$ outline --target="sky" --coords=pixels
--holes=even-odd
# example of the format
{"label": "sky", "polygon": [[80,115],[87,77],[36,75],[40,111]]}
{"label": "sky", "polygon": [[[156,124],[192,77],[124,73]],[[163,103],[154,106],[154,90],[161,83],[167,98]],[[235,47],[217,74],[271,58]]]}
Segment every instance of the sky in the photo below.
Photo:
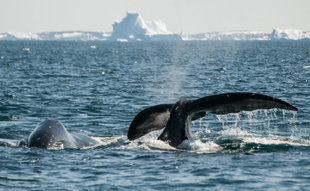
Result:
{"label": "sky", "polygon": [[253,30],[265,32],[271,32],[273,28],[290,29],[298,29],[306,31],[310,31],[310,0],[0,0],[0,32],[40,32],[76,30],[85,31],[112,32],[112,25],[115,21],[119,21],[126,16],[126,12],[139,13],[146,20],[160,20],[166,23],[167,29],[172,32],[179,33],[190,34],[206,32],[248,30]]}

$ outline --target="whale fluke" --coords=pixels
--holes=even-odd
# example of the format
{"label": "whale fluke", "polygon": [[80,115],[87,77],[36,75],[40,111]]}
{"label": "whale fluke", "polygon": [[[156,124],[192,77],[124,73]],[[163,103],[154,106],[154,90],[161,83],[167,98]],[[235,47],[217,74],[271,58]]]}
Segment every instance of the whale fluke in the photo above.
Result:
{"label": "whale fluke", "polygon": [[249,93],[225,93],[227,94],[222,94],[204,97],[199,99],[195,100],[192,105],[192,112],[197,113],[195,112],[204,111],[219,115],[233,113],[237,113],[241,111],[251,111],[261,109],[270,109],[277,108],[287,110],[298,111],[298,109],[290,104],[286,102],[279,99],[261,94]]}
{"label": "whale fluke", "polygon": [[161,135],[157,139],[168,142],[171,146],[176,147],[184,140],[190,138],[190,122],[204,116],[208,112],[214,114],[220,115],[232,113],[237,113],[243,111],[251,111],[261,109],[269,109],[276,108],[294,111],[298,111],[298,109],[290,104],[282,100],[261,94],[251,93],[244,93],[239,92],[235,93],[229,93],[209,96],[194,100],[180,100],[174,104],[165,104],[153,106],[145,109],[138,113],[133,120],[130,125],[127,136],[129,140],[134,140],[150,132],[164,128],[165,128]]}
{"label": "whale fluke", "polygon": [[173,105],[171,104],[160,104],[162,105],[158,105],[147,108],[143,110],[137,115],[135,117],[131,124],[131,125],[128,131],[128,136],[127,136],[129,140],[133,140],[143,136],[148,133],[152,131],[159,130],[165,127],[170,116],[170,110]]}

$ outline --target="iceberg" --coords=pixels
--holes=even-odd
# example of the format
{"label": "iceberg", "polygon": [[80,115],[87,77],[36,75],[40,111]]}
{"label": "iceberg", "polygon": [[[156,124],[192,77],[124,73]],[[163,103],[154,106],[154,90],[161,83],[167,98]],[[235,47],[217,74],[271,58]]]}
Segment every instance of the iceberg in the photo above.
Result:
{"label": "iceberg", "polygon": [[310,31],[304,31],[293,29],[282,29],[274,28],[271,34],[271,40],[303,40],[310,39]]}
{"label": "iceberg", "polygon": [[85,41],[102,40],[106,40],[109,35],[109,33],[100,32],[96,32],[76,31],[61,31],[59,32],[52,32],[32,33],[0,33],[0,40],[47,40],[60,41],[64,40],[73,41]]}
{"label": "iceberg", "polygon": [[276,28],[271,31],[273,32],[247,31],[233,31],[213,32],[194,34],[178,34],[168,31],[168,30],[164,22],[160,21],[145,21],[139,13],[131,13],[127,12],[126,16],[121,21],[117,21],[112,25],[113,29],[113,32],[102,32],[80,31],[68,31],[52,32],[30,33],[0,33],[0,40],[39,40],[62,41],[107,41],[105,40],[122,42],[137,41],[179,41],[183,40],[188,41],[204,41],[208,40],[219,41],[240,41],[263,40],[263,41],[270,40],[310,40],[310,31],[305,31],[294,29],[282,29]]}
{"label": "iceberg", "polygon": [[[130,27],[125,30],[116,29],[113,33],[103,32],[93,32],[71,31],[54,32],[32,33],[0,33],[0,41],[3,40],[15,41],[18,40],[35,40],[58,41],[106,41],[106,40],[123,42],[134,41],[178,41],[182,40],[187,41],[206,41],[210,40],[215,41],[243,41],[260,40],[264,41],[269,40],[310,40],[310,31],[304,31],[293,29],[275,29],[270,33],[254,31],[243,31],[221,32],[214,32],[194,34],[186,35],[182,34],[182,35],[170,33],[167,30],[166,33],[156,33],[163,30],[157,28],[150,30],[149,28],[135,27]],[[124,29],[122,25],[121,29]]]}
{"label": "iceberg", "polygon": [[228,41],[234,40],[238,41],[243,40],[270,40],[270,33],[261,32],[257,31],[233,31],[229,32],[214,32],[195,34],[189,35],[185,35],[183,36],[183,40],[230,40]]}
{"label": "iceberg", "polygon": [[189,35],[185,35],[183,36],[183,40],[238,40],[236,41],[245,40],[310,40],[310,32],[293,29],[281,29],[275,28],[271,33],[256,31],[242,31],[220,32],[214,32],[195,34]]}
{"label": "iceberg", "polygon": [[113,27],[113,31],[111,35],[108,39],[109,40],[125,41],[125,40],[129,41],[154,40],[174,40],[172,41],[178,40],[182,40],[181,36],[177,34],[174,34],[168,31],[166,27],[165,23],[164,23],[160,21],[147,21],[142,18],[138,13],[128,13],[128,11],[126,17],[122,19],[123,20],[119,22],[115,22],[112,27]]}
{"label": "iceberg", "polygon": [[0,36],[0,40],[29,40],[31,37],[31,33],[1,33]]}

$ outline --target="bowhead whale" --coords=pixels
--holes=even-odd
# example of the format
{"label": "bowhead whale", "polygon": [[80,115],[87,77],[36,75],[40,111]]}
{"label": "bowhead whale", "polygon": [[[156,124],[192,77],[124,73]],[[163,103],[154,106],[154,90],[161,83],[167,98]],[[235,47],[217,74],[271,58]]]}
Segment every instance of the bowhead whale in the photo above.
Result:
{"label": "bowhead whale", "polygon": [[92,138],[86,135],[75,133],[69,133],[62,123],[60,121],[56,120],[47,119],[40,123],[32,132],[27,139],[21,141],[16,145],[19,146],[36,147],[43,148],[47,148],[54,147],[59,145],[63,145],[64,148],[74,148],[76,149],[84,147],[91,146],[98,144],[98,142]]}
{"label": "bowhead whale", "polygon": [[135,116],[129,127],[127,136],[129,140],[134,140],[141,137],[150,132],[164,128],[164,129],[158,139],[166,142],[173,147],[177,147],[182,141],[190,138],[190,122],[205,116],[206,112],[218,115],[222,115],[232,113],[237,113],[241,111],[249,111],[261,109],[268,109],[277,108],[287,110],[297,111],[297,108],[282,100],[261,94],[251,93],[240,93],[229,93],[209,96],[194,100],[187,100],[183,99],[178,101],[174,104],[165,104],[157,105],[144,109]]}

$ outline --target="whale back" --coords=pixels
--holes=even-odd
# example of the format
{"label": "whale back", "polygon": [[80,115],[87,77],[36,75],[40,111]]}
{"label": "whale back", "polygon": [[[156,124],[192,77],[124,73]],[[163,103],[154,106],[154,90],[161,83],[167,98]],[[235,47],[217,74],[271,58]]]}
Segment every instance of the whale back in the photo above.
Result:
{"label": "whale back", "polygon": [[28,147],[32,147],[47,148],[54,146],[56,145],[54,144],[64,144],[65,149],[66,148],[77,148],[75,141],[71,135],[66,129],[63,125],[62,123],[57,120],[46,120],[42,122],[32,131],[28,138],[27,145]]}

